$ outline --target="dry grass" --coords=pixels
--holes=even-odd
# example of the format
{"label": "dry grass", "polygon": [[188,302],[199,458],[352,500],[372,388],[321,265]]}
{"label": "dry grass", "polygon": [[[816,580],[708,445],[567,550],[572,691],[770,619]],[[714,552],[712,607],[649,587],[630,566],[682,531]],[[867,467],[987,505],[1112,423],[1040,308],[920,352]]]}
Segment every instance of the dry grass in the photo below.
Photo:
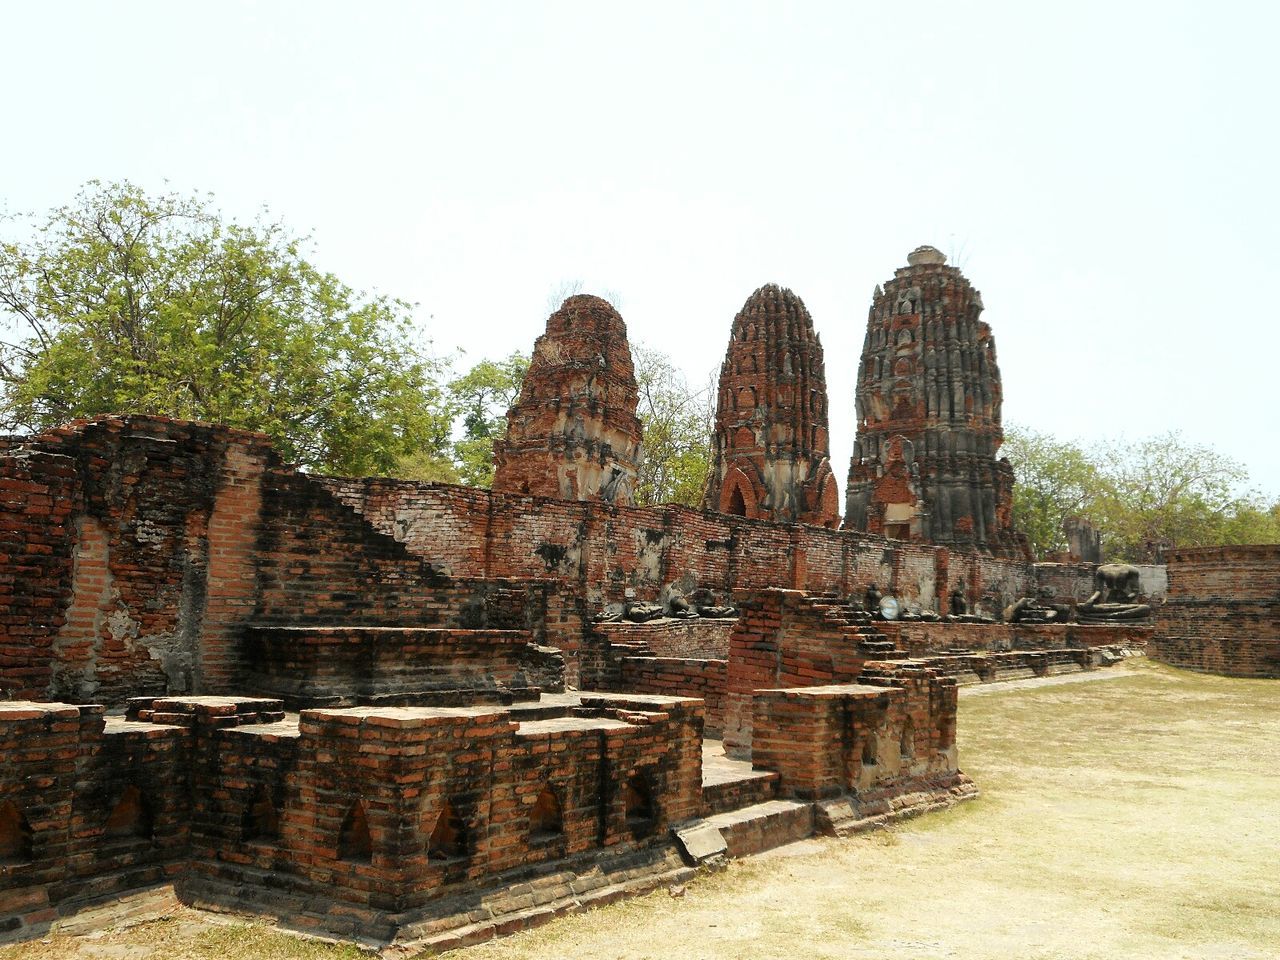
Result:
{"label": "dry grass", "polygon": [[[807,957],[1055,960],[1059,958],[1273,958],[1280,954],[1280,774],[1280,683],[1195,676],[1144,663],[1120,679],[1046,686],[981,688],[962,695],[960,726],[962,765],[985,791],[979,801],[857,839],[814,841],[698,879],[680,899],[658,893],[455,954],[470,960],[573,957],[577,960]],[[283,959],[357,957],[355,949],[303,943],[256,926],[200,927],[183,918],[90,938],[0,950],[0,960],[107,957],[278,958]]]}
{"label": "dry grass", "polygon": [[171,917],[80,937],[54,937],[0,950],[0,958],[7,960],[172,960],[330,960],[368,960],[369,955],[350,945],[340,945],[290,936],[260,924],[213,922],[198,912],[181,908]]}

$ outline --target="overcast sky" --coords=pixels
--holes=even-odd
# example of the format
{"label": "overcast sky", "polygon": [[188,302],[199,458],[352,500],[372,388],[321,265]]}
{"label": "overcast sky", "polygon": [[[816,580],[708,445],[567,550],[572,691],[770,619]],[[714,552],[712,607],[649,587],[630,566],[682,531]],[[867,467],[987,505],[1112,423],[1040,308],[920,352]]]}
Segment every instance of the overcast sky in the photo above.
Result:
{"label": "overcast sky", "polygon": [[87,179],[130,179],[149,189],[211,190],[227,215],[247,219],[262,206],[314,240],[314,260],[351,284],[420,303],[420,321],[440,352],[462,347],[466,362],[528,349],[545,324],[548,296],[568,280],[616,296],[632,338],[669,351],[697,384],[721,361],[733,316],[756,287],[771,281],[790,287],[807,303],[825,345],[835,471],[843,483],[853,439],[853,385],[871,293],[922,242],[946,252],[982,292],[1004,379],[1005,419],[1066,438],[1139,437],[1175,429],[1248,465],[1255,485],[1280,494],[1280,432],[1274,422],[1280,358],[1275,257],[1280,184],[1280,4],[1259,2],[953,3],[433,3],[72,3],[3,1],[5,134],[0,151],[0,207],[39,211],[67,202]]}

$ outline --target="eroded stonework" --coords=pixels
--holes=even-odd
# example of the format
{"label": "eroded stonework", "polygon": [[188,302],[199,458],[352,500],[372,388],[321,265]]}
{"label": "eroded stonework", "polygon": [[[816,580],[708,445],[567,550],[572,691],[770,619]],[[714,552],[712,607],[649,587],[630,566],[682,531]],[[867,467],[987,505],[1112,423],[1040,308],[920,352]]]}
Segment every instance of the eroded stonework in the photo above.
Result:
{"label": "eroded stonework", "polygon": [[508,411],[508,436],[495,444],[496,471],[493,490],[575,500],[595,499],[629,505],[641,455],[641,424],[636,414],[637,388],[624,320],[606,300],[585,294],[567,298],[559,310],[549,317],[545,334],[537,339],[518,402]]}
{"label": "eroded stonework", "polygon": [[719,382],[712,466],[703,507],[736,516],[834,527],[839,524],[837,485],[830,465],[825,372],[822,346],[804,302],[790,290],[770,284],[755,290],[735,319]]}
{"label": "eroded stonework", "polygon": [[996,459],[1002,441],[1000,376],[991,328],[979,319],[983,306],[979,291],[935,249],[927,246],[916,249],[891,280],[876,289],[869,315],[856,389],[857,432],[848,480],[845,526],[849,529],[1015,557],[1025,555],[1025,546],[1011,525],[1013,471],[1007,459]]}

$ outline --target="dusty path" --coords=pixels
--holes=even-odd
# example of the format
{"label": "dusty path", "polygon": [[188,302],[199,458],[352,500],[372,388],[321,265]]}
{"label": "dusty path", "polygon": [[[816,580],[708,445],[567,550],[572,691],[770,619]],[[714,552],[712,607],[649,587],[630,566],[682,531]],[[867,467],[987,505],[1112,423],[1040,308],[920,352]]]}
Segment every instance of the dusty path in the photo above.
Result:
{"label": "dusty path", "polygon": [[[693,882],[678,898],[663,892],[452,955],[469,960],[572,957],[576,960],[809,957],[995,960],[1050,960],[1054,958],[1270,960],[1280,952],[1280,682],[1225,680],[1139,663],[1102,682],[1035,681],[971,688],[962,695],[960,718],[961,763],[985,791],[978,801],[883,832],[848,840],[809,841]],[[353,957],[355,950],[300,942],[259,927],[208,925],[186,910],[173,919],[115,933],[0,950],[2,959],[204,957],[226,960]]]}

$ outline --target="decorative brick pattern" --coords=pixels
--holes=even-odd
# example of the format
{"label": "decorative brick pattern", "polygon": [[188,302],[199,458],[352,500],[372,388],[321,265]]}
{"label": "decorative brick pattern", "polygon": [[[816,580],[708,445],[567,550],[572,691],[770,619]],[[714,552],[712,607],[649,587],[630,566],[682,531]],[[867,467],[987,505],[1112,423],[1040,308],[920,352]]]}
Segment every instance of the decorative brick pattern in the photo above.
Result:
{"label": "decorative brick pattern", "polygon": [[983,308],[981,296],[938,250],[925,246],[913,251],[906,266],[874,293],[857,379],[857,434],[849,472],[844,525],[850,529],[1012,557],[1028,557],[1025,541],[1011,527],[1013,472],[1007,460],[995,458],[1001,443],[1001,383],[991,329],[978,318]]}
{"label": "decorative brick pattern", "polygon": [[829,459],[828,404],[822,346],[803,301],[790,290],[767,284],[754,292],[733,321],[728,349],[720,374],[713,445],[713,458],[704,508],[749,518],[807,523],[831,527],[839,526],[839,499]]}
{"label": "decorative brick pattern", "polygon": [[183,728],[104,717],[102,707],[16,701],[0,704],[0,749],[6,761],[0,767],[0,796],[17,810],[27,836],[25,846],[0,872],[0,940],[31,936],[47,930],[64,905],[172,879],[184,864],[187,852],[189,807],[186,787],[189,755]]}

